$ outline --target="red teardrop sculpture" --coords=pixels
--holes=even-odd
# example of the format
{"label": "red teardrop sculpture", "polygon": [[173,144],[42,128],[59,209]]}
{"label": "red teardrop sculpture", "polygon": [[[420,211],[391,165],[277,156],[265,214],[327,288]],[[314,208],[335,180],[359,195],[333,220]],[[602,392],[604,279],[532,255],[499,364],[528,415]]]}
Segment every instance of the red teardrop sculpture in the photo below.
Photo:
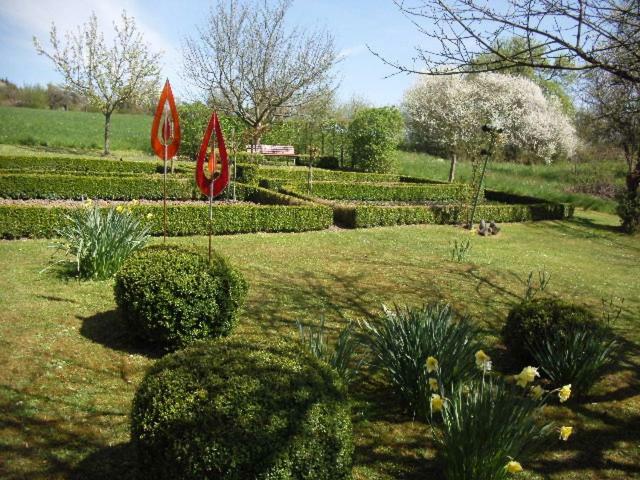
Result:
{"label": "red teardrop sculpture", "polygon": [[[218,118],[214,110],[212,114],[201,144],[196,166],[196,183],[203,194],[207,196],[217,196],[225,189],[229,182],[229,166],[226,148],[222,132]],[[219,176],[215,171],[217,165],[214,148],[208,157],[207,151],[214,129],[220,158],[221,170]],[[204,166],[205,160],[208,160],[208,169],[211,175],[211,179],[207,179],[204,172]]]}
{"label": "red teardrop sculpture", "polygon": [[[166,159],[173,158],[177,154],[180,144],[181,135],[178,114],[170,84],[167,78],[161,94],[153,121],[151,132],[151,144],[154,151],[161,159],[165,159],[165,145],[166,147]],[[165,106],[168,101],[170,115],[163,115],[165,110]]]}

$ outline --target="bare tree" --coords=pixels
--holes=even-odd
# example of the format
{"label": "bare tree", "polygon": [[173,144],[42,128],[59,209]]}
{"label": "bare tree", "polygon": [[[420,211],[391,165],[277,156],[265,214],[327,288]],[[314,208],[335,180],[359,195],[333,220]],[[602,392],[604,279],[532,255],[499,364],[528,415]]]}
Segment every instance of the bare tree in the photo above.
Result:
{"label": "bare tree", "polygon": [[111,49],[107,46],[102,33],[98,31],[97,18],[94,12],[87,22],[75,31],[67,32],[64,38],[64,46],[58,36],[56,28],[53,22],[50,32],[51,51],[45,50],[34,35],[33,40],[38,53],[47,57],[54,63],[55,68],[64,78],[65,86],[69,91],[86,98],[91,106],[100,110],[105,117],[104,136],[104,155],[110,154],[110,140],[111,118],[114,111],[125,104],[140,103],[157,92],[159,84],[159,63],[160,53],[151,53],[141,34],[137,29],[134,18],[129,16],[123,10],[120,24],[114,23],[115,37]]}
{"label": "bare tree", "polygon": [[206,25],[199,29],[196,37],[187,37],[184,42],[184,64],[187,78],[195,86],[203,90],[218,109],[241,118],[253,131],[253,145],[259,143],[261,135],[278,116],[286,117],[292,114],[302,105],[325,93],[334,81],[331,71],[337,59],[333,36],[327,30],[303,31],[297,28],[287,29],[285,18],[293,0],[280,0],[272,6],[262,0],[219,0],[210,12]]}
{"label": "bare tree", "polygon": [[[417,48],[415,61],[425,65],[424,69],[389,60],[378,53],[374,53],[399,72],[447,75],[485,71],[498,71],[522,67],[529,67],[552,73],[556,71],[585,71],[599,69],[633,83],[640,83],[640,2],[633,0],[509,0],[502,2],[491,2],[484,0],[392,0],[420,31],[440,47],[434,50]],[[515,38],[522,49],[505,49],[505,44]]]}

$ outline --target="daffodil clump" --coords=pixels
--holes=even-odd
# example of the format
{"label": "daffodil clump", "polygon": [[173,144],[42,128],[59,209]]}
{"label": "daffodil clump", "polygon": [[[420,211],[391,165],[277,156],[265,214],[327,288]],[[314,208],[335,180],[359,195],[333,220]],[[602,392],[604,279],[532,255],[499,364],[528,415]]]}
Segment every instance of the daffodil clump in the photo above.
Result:
{"label": "daffodil clump", "polygon": [[490,480],[502,480],[525,471],[526,460],[546,446],[554,438],[567,442],[573,433],[573,426],[564,425],[558,428],[551,423],[540,423],[541,409],[546,402],[554,398],[560,403],[566,402],[571,396],[571,384],[549,391],[534,383],[541,377],[538,368],[527,365],[519,374],[509,377],[504,377],[491,371],[491,357],[482,350],[478,350],[473,357],[476,367],[483,374],[478,378],[446,389],[438,379],[446,367],[436,356],[429,356],[424,367],[432,376],[428,378],[430,415],[431,423],[443,462],[445,477],[449,480],[474,480],[480,478]]}

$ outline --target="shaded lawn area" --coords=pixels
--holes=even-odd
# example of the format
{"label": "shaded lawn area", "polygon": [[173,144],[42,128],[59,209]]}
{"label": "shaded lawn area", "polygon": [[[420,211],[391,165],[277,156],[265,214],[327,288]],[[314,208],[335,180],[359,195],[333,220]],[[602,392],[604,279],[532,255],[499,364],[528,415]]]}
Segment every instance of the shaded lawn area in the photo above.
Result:
{"label": "shaded lawn area", "polygon": [[[495,341],[510,305],[522,298],[528,273],[543,268],[552,275],[548,293],[600,309],[602,298],[624,297],[623,314],[615,327],[624,351],[620,365],[598,384],[590,397],[578,404],[549,408],[550,415],[575,426],[575,434],[568,443],[557,444],[533,463],[523,465],[528,470],[520,479],[607,479],[640,478],[640,318],[640,239],[621,236],[612,229],[618,218],[605,214],[580,212],[573,221],[505,225],[499,237],[481,238],[451,226],[414,226],[352,230],[333,230],[295,234],[261,234],[215,237],[213,243],[243,271],[251,286],[246,308],[234,336],[297,336],[296,320],[316,324],[323,316],[334,333],[348,320],[378,312],[381,303],[419,303],[441,299],[451,302],[460,312],[471,315],[485,334],[489,353],[500,362],[503,351]],[[134,391],[155,355],[131,341],[115,310],[111,282],[78,282],[52,270],[40,273],[53,254],[46,241],[0,241],[0,365],[0,477],[4,479],[134,478],[135,465],[129,445],[128,416]],[[364,375],[351,389],[356,440],[355,479],[418,479],[439,478],[429,440],[430,428],[404,415],[380,377]],[[470,237],[472,246],[467,264],[449,261],[452,242]],[[207,237],[170,238],[170,243],[207,247]]]}

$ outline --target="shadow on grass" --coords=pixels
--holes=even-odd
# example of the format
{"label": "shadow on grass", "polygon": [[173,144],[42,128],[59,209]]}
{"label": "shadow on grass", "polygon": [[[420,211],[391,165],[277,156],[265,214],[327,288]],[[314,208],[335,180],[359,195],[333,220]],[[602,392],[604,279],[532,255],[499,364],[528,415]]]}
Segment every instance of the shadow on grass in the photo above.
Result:
{"label": "shadow on grass", "polygon": [[133,354],[138,354],[146,356],[150,358],[160,358],[167,352],[159,348],[146,345],[135,337],[119,314],[118,310],[114,309],[98,313],[88,317],[76,317],[83,322],[80,331],[81,335],[90,340],[117,351]]}
{"label": "shadow on grass", "polygon": [[138,478],[138,472],[134,447],[129,443],[122,443],[117,445],[103,448],[95,451],[84,458],[69,475],[70,480],[134,480]]}

